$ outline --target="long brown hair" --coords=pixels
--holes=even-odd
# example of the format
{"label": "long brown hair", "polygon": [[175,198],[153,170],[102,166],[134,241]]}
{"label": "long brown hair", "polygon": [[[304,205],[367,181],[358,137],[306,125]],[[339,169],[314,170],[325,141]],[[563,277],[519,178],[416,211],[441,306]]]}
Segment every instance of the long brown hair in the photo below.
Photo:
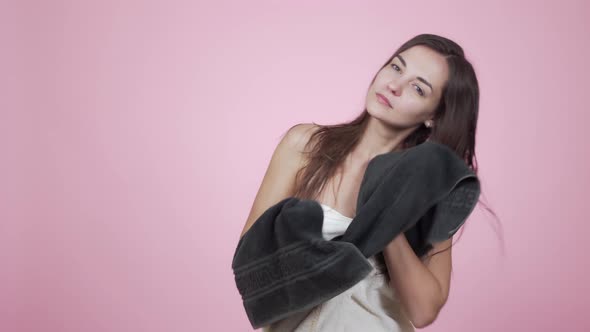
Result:
{"label": "long brown hair", "polygon": [[[444,56],[449,68],[449,77],[442,91],[442,97],[435,111],[433,120],[435,125],[431,127],[427,127],[423,124],[409,135],[395,150],[409,148],[422,143],[427,139],[444,144],[457,153],[477,175],[478,169],[477,160],[475,154],[475,137],[477,124],[479,103],[479,86],[473,66],[465,57],[463,49],[455,42],[447,38],[431,34],[420,34],[409,40],[397,49],[393,55],[388,59],[378,72],[390,63],[395,56],[414,46],[421,45],[428,47]],[[351,151],[355,148],[366,128],[370,116],[365,108],[353,121],[332,125],[322,125],[314,124],[319,127],[311,136],[306,146],[305,152],[307,163],[297,172],[295,192],[294,196],[305,199],[315,199],[324,187],[329,179],[333,177]],[[487,210],[495,216],[495,213],[480,200]],[[377,77],[377,72],[372,80],[370,86]]]}

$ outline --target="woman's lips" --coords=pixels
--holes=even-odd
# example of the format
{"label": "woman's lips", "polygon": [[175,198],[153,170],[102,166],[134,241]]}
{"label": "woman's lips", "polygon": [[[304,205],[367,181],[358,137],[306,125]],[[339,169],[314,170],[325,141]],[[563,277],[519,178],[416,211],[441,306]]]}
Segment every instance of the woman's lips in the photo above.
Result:
{"label": "woman's lips", "polygon": [[387,98],[386,98],[382,95],[378,93],[377,94],[377,98],[379,102],[391,108],[392,107],[390,103]]}

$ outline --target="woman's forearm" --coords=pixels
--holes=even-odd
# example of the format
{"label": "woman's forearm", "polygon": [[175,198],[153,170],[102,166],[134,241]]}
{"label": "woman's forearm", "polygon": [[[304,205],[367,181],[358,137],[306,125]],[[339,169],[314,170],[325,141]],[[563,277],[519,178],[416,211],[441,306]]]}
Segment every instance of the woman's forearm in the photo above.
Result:
{"label": "woman's forearm", "polygon": [[439,283],[437,279],[416,255],[407,241],[406,236],[402,233],[389,243],[383,251],[384,258],[388,268],[390,279],[390,287],[393,287],[401,302],[415,327],[423,327],[429,325],[435,320],[442,305],[442,292]]}

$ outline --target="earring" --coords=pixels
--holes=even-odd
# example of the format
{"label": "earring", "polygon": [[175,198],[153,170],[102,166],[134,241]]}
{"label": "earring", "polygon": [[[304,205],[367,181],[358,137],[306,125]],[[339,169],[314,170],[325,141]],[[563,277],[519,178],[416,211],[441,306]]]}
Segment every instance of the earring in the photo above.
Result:
{"label": "earring", "polygon": [[429,121],[425,123],[425,126],[429,128],[432,127],[432,122]]}

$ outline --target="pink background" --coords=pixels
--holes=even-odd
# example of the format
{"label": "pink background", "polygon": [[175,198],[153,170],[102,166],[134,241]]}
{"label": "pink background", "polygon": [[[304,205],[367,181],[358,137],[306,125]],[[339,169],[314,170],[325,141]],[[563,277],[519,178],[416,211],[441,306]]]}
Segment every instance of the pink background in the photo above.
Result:
{"label": "pink background", "polygon": [[590,115],[587,104],[590,73],[590,7],[587,1],[446,1],[442,2],[344,1],[231,1],[76,1],[4,3],[0,9],[1,72],[0,171],[0,331],[251,331],[230,268],[234,249],[270,157],[282,134],[297,122],[335,123],[350,120],[363,109],[365,93],[373,74],[400,44],[417,34],[427,32],[447,36],[462,45],[476,69],[480,83],[481,99],[477,151],[484,197],[500,218],[503,233],[497,233],[494,218],[479,207],[474,211],[453,250],[454,268],[450,298],[435,323],[425,331],[590,331],[588,274],[590,165],[588,139]]}

